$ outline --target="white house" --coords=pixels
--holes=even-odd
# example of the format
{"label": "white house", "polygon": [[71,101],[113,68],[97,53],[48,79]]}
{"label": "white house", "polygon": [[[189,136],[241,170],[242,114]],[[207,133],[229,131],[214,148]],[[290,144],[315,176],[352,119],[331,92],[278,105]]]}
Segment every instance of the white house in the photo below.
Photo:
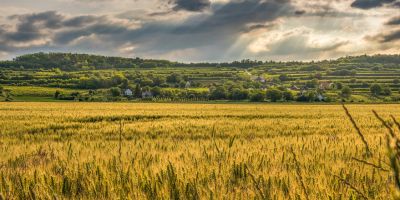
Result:
{"label": "white house", "polygon": [[317,98],[319,101],[323,101],[325,99],[323,95],[322,94],[318,94],[317,97]]}
{"label": "white house", "polygon": [[127,96],[133,96],[133,94],[132,90],[128,89],[124,90],[124,95]]}
{"label": "white house", "polygon": [[185,88],[190,88],[191,86],[191,85],[190,81],[187,81],[185,85]]}

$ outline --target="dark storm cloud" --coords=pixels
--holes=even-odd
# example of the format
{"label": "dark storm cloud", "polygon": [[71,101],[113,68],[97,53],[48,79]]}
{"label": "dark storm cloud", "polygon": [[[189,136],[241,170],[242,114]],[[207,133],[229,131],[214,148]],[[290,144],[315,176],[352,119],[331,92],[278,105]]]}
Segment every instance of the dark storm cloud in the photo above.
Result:
{"label": "dark storm cloud", "polygon": [[[12,18],[17,20],[17,31],[12,31],[8,30],[8,38],[12,35],[17,35],[21,38],[14,36],[13,41],[23,41],[27,42],[42,38],[50,39],[51,48],[58,49],[68,47],[82,49],[90,49],[89,47],[96,46],[96,50],[103,50],[117,49],[128,43],[135,45],[135,52],[145,54],[149,52],[156,54],[160,54],[187,49],[208,49],[204,59],[213,58],[218,58],[220,52],[226,51],[237,41],[241,34],[249,32],[253,30],[260,29],[269,30],[277,19],[288,16],[295,16],[296,8],[287,0],[247,0],[245,1],[232,1],[222,4],[215,4],[210,7],[210,12],[193,16],[178,24],[174,23],[152,21],[142,24],[141,27],[131,28],[122,23],[110,20],[110,16],[84,16],[68,17],[56,12],[47,12],[28,15],[13,16]],[[12,46],[13,42],[7,42],[7,46]],[[209,1],[201,1],[203,6]],[[244,51],[245,47],[236,51]],[[6,43],[1,44],[1,35],[0,37],[0,46]],[[186,6],[186,10],[190,9]]]}
{"label": "dark storm cloud", "polygon": [[260,30],[267,30],[272,29],[276,27],[276,24],[270,23],[272,24],[256,24],[250,25],[244,30],[242,31],[245,33],[249,33],[253,31]]}
{"label": "dark storm cloud", "polygon": [[63,21],[63,25],[65,26],[76,27],[80,27],[85,25],[88,24],[95,22],[99,20],[99,17],[89,16],[79,16],[77,17],[76,17]]}
{"label": "dark storm cloud", "polygon": [[[52,11],[23,15],[16,15],[9,17],[10,21],[9,26],[0,26],[0,50],[11,52],[19,52],[26,49],[33,50],[42,48],[51,51],[65,50],[76,51],[85,51],[89,53],[104,52],[118,55],[120,49],[129,47],[138,56],[151,56],[155,57],[173,52],[182,52],[186,55],[187,50],[196,52],[196,59],[209,60],[220,60],[224,54],[230,59],[240,58],[245,51],[250,51],[247,47],[252,42],[263,34],[267,34],[271,31],[280,31],[294,28],[290,25],[290,20],[279,20],[286,17],[300,19],[322,19],[322,17],[339,18],[363,17],[364,13],[348,11],[344,11],[339,8],[321,3],[320,7],[312,6],[295,7],[295,1],[285,0],[231,0],[224,3],[212,3],[208,0],[168,0],[163,3],[169,5],[163,9],[122,11],[114,16],[105,14],[100,16],[92,15],[71,16]],[[300,56],[307,52],[312,52],[316,54],[320,52],[335,51],[344,44],[340,43],[325,47],[307,47],[307,37],[296,36],[298,38],[290,38],[271,48],[275,54],[293,54],[297,52]],[[392,6],[397,2],[389,0],[381,0],[379,4],[360,5],[361,0],[355,0],[353,7],[360,7],[364,9],[388,5]],[[388,32],[379,37],[380,42],[397,40],[395,32]],[[304,26],[327,32],[327,28],[314,28],[309,22],[305,21],[298,26]],[[330,24],[329,18],[321,24]],[[333,26],[335,30],[341,27]],[[296,48],[295,52],[289,51]],[[284,26],[286,22],[290,26]],[[188,61],[192,58],[184,58]]]}
{"label": "dark storm cloud", "polygon": [[392,42],[400,40],[400,30],[395,30],[397,31],[392,31],[386,34],[381,36],[381,42],[385,43],[390,42]]}
{"label": "dark storm cloud", "polygon": [[[16,27],[16,31],[3,31],[3,36],[7,41],[22,42],[27,42],[45,37],[49,34],[44,32],[47,30],[58,30],[67,27],[72,27],[79,28],[91,23],[98,22],[104,20],[104,17],[90,16],[80,16],[69,18],[54,11],[48,11],[46,12],[39,13],[20,15],[14,15],[9,17],[10,20],[17,20]],[[99,28],[96,29],[99,30]]]}
{"label": "dark storm cloud", "polygon": [[400,29],[396,29],[394,30],[390,30],[377,35],[371,36],[366,36],[365,39],[369,41],[381,43],[385,43],[394,42],[400,41]]}
{"label": "dark storm cloud", "polygon": [[[87,27],[82,27],[84,28],[70,30],[62,31],[55,35],[54,42],[57,44],[67,44],[79,38],[84,36],[95,35],[110,35],[114,37],[116,37],[120,34],[127,33],[128,29],[122,25],[118,24],[97,23],[99,24],[94,24]],[[116,40],[118,39],[113,39]]]}
{"label": "dark storm cloud", "polygon": [[178,34],[187,33],[210,32],[215,32],[223,30],[230,30],[234,33],[236,33],[244,27],[250,23],[259,23],[270,22],[275,20],[281,17],[290,15],[294,12],[294,8],[290,5],[288,1],[280,0],[271,0],[267,1],[255,0],[247,0],[238,2],[234,1],[230,2],[215,10],[213,14],[198,24],[194,25],[188,25],[177,28],[174,32]]}
{"label": "dark storm cloud", "polygon": [[10,20],[19,20],[16,27],[16,31],[7,33],[4,36],[6,40],[16,41],[20,42],[24,42],[37,39],[42,36],[41,30],[49,28],[53,29],[58,28],[62,25],[60,23],[63,17],[52,10],[47,12],[39,13],[35,14],[19,15],[14,15],[9,17]]}
{"label": "dark storm cloud", "polygon": [[[124,40],[128,40],[138,45],[136,50],[144,52],[149,51],[160,53],[164,53],[175,50],[191,48],[202,48],[213,47],[211,51],[220,52],[225,51],[231,47],[242,33],[250,26],[257,24],[263,24],[272,22],[283,16],[293,15],[295,11],[293,7],[288,1],[276,0],[263,1],[259,0],[248,0],[246,1],[234,1],[218,6],[212,7],[212,14],[199,17],[190,18],[181,24],[177,25],[159,24],[155,23],[146,25],[140,29],[127,32]],[[220,53],[209,52],[217,57]]]}
{"label": "dark storm cloud", "polygon": [[398,17],[395,17],[389,20],[386,24],[387,25],[400,25],[400,16],[396,16]]}
{"label": "dark storm cloud", "polygon": [[210,0],[174,0],[170,2],[174,4],[174,10],[179,10],[196,11],[201,11],[210,7],[211,3]]}
{"label": "dark storm cloud", "polygon": [[397,0],[356,0],[351,4],[351,8],[352,7],[363,9],[369,9],[374,8],[381,7],[387,4],[391,4],[394,5],[398,3],[399,2],[393,3]]}

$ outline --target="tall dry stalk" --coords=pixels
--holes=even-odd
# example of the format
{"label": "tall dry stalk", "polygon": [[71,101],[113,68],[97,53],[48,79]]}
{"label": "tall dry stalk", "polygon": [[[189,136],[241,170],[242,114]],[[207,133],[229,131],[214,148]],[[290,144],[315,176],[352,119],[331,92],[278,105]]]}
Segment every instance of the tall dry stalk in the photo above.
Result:
{"label": "tall dry stalk", "polygon": [[369,157],[372,156],[372,153],[369,147],[368,143],[365,138],[357,124],[352,116],[349,111],[347,107],[343,104],[342,105],[343,109],[344,109],[346,114],[356,130],[363,143],[365,147],[365,156]]}
{"label": "tall dry stalk", "polygon": [[290,150],[292,154],[293,158],[295,162],[296,170],[296,174],[299,182],[302,188],[305,195],[306,200],[309,200],[309,196],[301,174],[301,167],[299,161],[298,161],[295,153],[293,149],[294,148],[290,148]]}
{"label": "tall dry stalk", "polygon": [[122,162],[122,137],[123,127],[122,118],[119,122],[119,152],[118,150],[119,154],[119,160],[121,164]]}
{"label": "tall dry stalk", "polygon": [[344,179],[341,177],[337,175],[333,174],[332,174],[333,176],[342,182],[353,190],[361,197],[364,199],[368,199],[369,198],[360,191],[360,190],[355,187],[349,182],[345,179]]}
{"label": "tall dry stalk", "polygon": [[[394,177],[395,181],[396,188],[397,190],[395,196],[396,199],[400,199],[400,141],[399,137],[395,134],[395,132],[385,120],[374,110],[373,111],[373,112],[375,116],[382,124],[388,130],[387,141],[387,146],[389,154],[390,162]],[[400,130],[400,126],[396,119],[392,115],[391,117],[394,122],[398,127]]]}

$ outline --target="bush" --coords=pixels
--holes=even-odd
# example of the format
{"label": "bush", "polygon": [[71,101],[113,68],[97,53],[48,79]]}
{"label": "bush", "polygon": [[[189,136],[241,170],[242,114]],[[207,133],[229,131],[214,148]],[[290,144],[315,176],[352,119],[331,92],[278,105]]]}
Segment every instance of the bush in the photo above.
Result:
{"label": "bush", "polygon": [[392,93],[391,89],[388,87],[384,87],[382,93],[382,94],[386,96],[390,96]]}
{"label": "bush", "polygon": [[381,85],[377,84],[373,84],[370,88],[370,90],[372,94],[372,95],[377,96],[381,94],[382,90],[382,89]]}
{"label": "bush", "polygon": [[117,97],[121,96],[121,92],[120,88],[116,87],[112,87],[114,88],[110,88],[109,91],[111,95],[111,96],[116,97]]}
{"label": "bush", "polygon": [[341,92],[341,96],[345,98],[349,98],[351,96],[352,92],[351,88],[347,86],[346,86],[342,88]]}
{"label": "bush", "polygon": [[227,95],[226,89],[222,86],[218,86],[217,88],[213,89],[211,89],[211,92],[210,97],[212,100],[225,99],[226,99]]}
{"label": "bush", "polygon": [[235,87],[232,91],[231,98],[234,100],[244,100],[248,98],[248,94],[249,95],[247,90],[236,88]]}
{"label": "bush", "polygon": [[61,95],[61,92],[58,90],[57,90],[54,95],[55,100],[56,99],[60,97],[59,96]]}
{"label": "bush", "polygon": [[283,99],[286,101],[290,101],[294,100],[294,96],[292,92],[290,91],[284,91],[283,94]]}
{"label": "bush", "polygon": [[262,91],[257,91],[253,92],[250,96],[250,100],[254,102],[260,102],[264,101],[264,95]]}
{"label": "bush", "polygon": [[282,99],[283,96],[281,91],[276,89],[269,89],[271,90],[267,90],[266,95],[267,99],[273,101],[271,102],[275,102]]}

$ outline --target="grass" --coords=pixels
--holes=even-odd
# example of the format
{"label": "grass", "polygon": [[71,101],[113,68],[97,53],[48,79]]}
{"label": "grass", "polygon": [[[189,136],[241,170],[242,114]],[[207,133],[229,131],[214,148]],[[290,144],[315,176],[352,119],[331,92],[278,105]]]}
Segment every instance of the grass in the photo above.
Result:
{"label": "grass", "polygon": [[[396,119],[400,118],[399,105],[347,105],[348,110],[365,140],[360,138],[340,105],[201,104],[79,103],[36,103],[12,102],[0,104],[0,199],[208,199],[390,199],[395,183],[392,172],[388,171],[391,167],[391,161],[387,155],[385,128],[370,110],[375,109],[382,119],[389,119],[391,114]],[[373,156],[365,157],[365,141]]]}
{"label": "grass", "polygon": [[77,90],[73,89],[55,88],[47,87],[27,86],[5,86],[4,88],[12,91],[12,95],[16,97],[21,97],[21,99],[27,98],[31,98],[38,97],[36,98],[45,97],[53,97],[55,92],[59,91],[65,94],[69,94],[73,92],[87,91],[85,90]]}

